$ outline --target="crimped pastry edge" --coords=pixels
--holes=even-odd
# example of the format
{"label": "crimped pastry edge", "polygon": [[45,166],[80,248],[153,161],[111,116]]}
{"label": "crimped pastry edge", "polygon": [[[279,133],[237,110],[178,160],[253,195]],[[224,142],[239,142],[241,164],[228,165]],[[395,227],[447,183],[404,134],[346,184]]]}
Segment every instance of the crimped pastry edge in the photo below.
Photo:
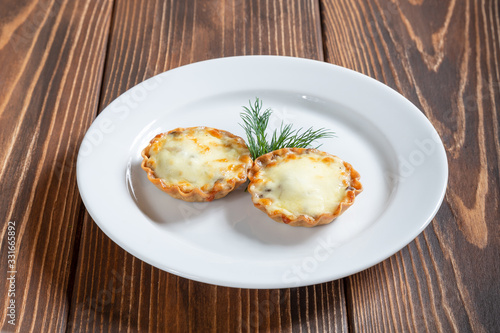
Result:
{"label": "crimped pastry edge", "polygon": [[254,161],[253,165],[248,174],[250,182],[248,189],[251,195],[254,206],[264,212],[272,219],[277,222],[287,224],[291,226],[312,227],[331,223],[335,219],[347,210],[354,202],[356,196],[364,190],[359,180],[361,175],[348,163],[341,159],[346,169],[349,170],[351,176],[350,185],[353,189],[347,191],[345,197],[334,212],[322,214],[316,217],[312,217],[307,215],[299,215],[296,219],[290,220],[284,213],[272,213],[267,210],[265,205],[259,202],[258,192],[254,192],[253,180],[256,179],[255,174],[261,169],[265,167],[279,157],[283,157],[289,154],[297,154],[299,155],[311,152],[326,156],[339,158],[336,156],[316,149],[308,148],[283,148],[263,155],[259,157]]}
{"label": "crimped pastry edge", "polygon": [[[158,188],[164,192],[177,199],[190,202],[205,202],[210,201],[224,197],[242,184],[246,182],[248,171],[252,165],[253,162],[248,151],[248,161],[244,162],[245,166],[244,178],[234,178],[226,180],[222,183],[215,183],[213,191],[207,192],[200,188],[196,187],[190,191],[183,191],[180,186],[174,184],[170,184],[155,175],[154,170],[147,165],[150,157],[150,149],[154,143],[173,132],[180,132],[188,130],[202,129],[216,131],[224,135],[234,139],[243,147],[248,150],[245,141],[240,137],[226,131],[203,126],[183,128],[181,127],[163,133],[157,134],[141,152],[142,160],[141,167],[147,174],[148,179]],[[227,186],[217,186],[222,184]]]}

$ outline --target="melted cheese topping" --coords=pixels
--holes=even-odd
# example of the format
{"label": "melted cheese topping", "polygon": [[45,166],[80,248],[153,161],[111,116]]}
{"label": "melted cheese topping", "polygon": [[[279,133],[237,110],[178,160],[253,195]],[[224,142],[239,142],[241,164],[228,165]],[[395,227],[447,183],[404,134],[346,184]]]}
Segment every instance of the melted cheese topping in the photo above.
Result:
{"label": "melted cheese topping", "polygon": [[149,162],[157,177],[162,179],[170,184],[177,184],[184,190],[189,190],[196,187],[208,191],[212,189],[215,183],[245,177],[246,173],[246,164],[250,159],[248,149],[234,138],[228,137],[215,130],[203,128],[192,128],[179,132],[172,132],[158,140],[151,148]]}
{"label": "melted cheese topping", "polygon": [[287,155],[268,165],[260,170],[257,175],[260,180],[254,186],[253,191],[259,193],[259,199],[270,213],[277,211],[293,218],[302,215],[316,217],[325,213],[333,213],[337,208],[346,195],[350,180],[350,176],[341,159],[333,156],[325,156],[312,152],[307,154],[295,155]]}

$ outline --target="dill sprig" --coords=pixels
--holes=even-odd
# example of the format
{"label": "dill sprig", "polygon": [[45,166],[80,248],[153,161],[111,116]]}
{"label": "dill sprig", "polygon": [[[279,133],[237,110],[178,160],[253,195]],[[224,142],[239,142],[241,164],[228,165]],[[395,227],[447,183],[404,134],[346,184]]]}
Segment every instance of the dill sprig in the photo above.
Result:
{"label": "dill sprig", "polygon": [[[335,133],[323,128],[314,131],[311,127],[304,131],[302,128],[298,129],[294,129],[292,124],[287,124],[281,123],[279,130],[275,129],[269,143],[266,131],[272,111],[270,108],[262,111],[262,102],[257,97],[254,103],[249,100],[249,107],[243,107],[244,111],[240,115],[244,124],[240,124],[246,132],[247,142],[252,158],[255,159],[266,153],[283,148],[311,148],[311,144],[315,141],[322,138],[330,138],[335,136]],[[319,148],[321,144],[319,145],[312,148]]]}

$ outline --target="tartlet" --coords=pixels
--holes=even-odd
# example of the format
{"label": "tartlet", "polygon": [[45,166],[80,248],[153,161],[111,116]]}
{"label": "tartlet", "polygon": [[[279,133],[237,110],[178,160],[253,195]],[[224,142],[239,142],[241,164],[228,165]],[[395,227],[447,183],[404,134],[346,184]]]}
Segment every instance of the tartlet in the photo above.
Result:
{"label": "tartlet", "polygon": [[168,132],[156,135],[142,152],[143,160],[141,166],[146,172],[148,178],[154,185],[174,198],[192,202],[211,201],[225,196],[240,185],[246,182],[248,171],[252,165],[250,153],[243,139],[226,131],[208,127],[192,127],[188,128],[177,128]]}
{"label": "tartlet", "polygon": [[263,155],[256,159],[248,175],[250,182],[248,188],[255,206],[264,212],[275,221],[293,226],[311,227],[330,223],[354,203],[354,199],[363,189],[359,180],[360,175],[349,163],[345,162],[338,157],[316,149],[296,148],[284,148]]}

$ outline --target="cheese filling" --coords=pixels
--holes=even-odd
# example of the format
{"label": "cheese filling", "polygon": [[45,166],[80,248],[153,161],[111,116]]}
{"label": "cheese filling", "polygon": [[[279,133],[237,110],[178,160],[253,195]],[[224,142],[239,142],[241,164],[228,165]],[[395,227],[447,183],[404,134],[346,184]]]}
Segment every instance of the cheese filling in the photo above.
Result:
{"label": "cheese filling", "polygon": [[260,169],[258,177],[264,181],[257,183],[255,189],[269,213],[278,210],[289,216],[307,215],[315,217],[325,213],[333,213],[345,196],[351,178],[341,159],[331,156],[327,157],[314,153],[288,156],[283,157],[275,163],[268,164],[265,168]]}
{"label": "cheese filling", "polygon": [[209,130],[196,128],[181,132],[170,133],[161,140],[155,143],[150,151],[150,157],[149,162],[158,178],[162,178],[166,183],[177,184],[185,190],[200,188],[204,190],[211,190],[216,182],[236,178],[240,178],[242,171],[245,171],[245,164],[239,159],[249,154],[247,149],[240,144],[236,139],[222,135],[218,132],[213,132]]}

